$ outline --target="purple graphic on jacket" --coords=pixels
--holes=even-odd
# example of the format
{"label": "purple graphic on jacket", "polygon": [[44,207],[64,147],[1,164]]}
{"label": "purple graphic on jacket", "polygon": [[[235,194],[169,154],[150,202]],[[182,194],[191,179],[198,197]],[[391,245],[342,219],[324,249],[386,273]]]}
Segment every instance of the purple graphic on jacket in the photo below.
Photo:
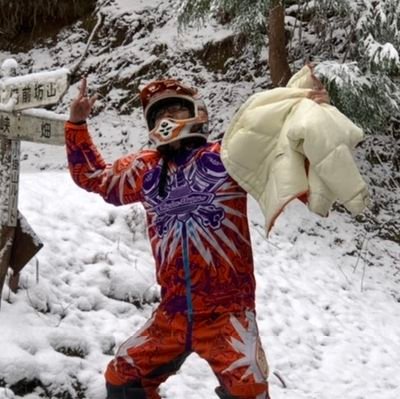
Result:
{"label": "purple graphic on jacket", "polygon": [[244,216],[244,214],[228,205],[233,201],[245,199],[245,194],[229,176],[221,161],[219,153],[207,151],[207,147],[188,151],[171,161],[168,166],[169,170],[166,186],[166,195],[163,199],[159,194],[159,185],[162,163],[149,170],[145,175],[143,181],[143,203],[147,212],[150,229],[154,228],[157,235],[150,238],[155,256],[161,267],[165,262],[169,263],[172,259],[176,250],[182,244],[182,225],[185,225],[185,235],[190,243],[201,255],[205,263],[210,265],[214,262],[212,253],[218,254],[234,269],[231,258],[226,252],[226,247],[238,254],[240,248],[225,234],[228,230],[235,233],[235,235],[248,245],[249,243],[238,227],[229,220],[233,215]]}
{"label": "purple graphic on jacket", "polygon": [[196,221],[202,228],[215,230],[220,228],[225,215],[223,208],[214,204],[217,189],[227,181],[228,177],[218,155],[210,153],[208,157],[202,157],[194,162],[188,163],[188,165],[179,165],[169,179],[167,187],[167,195],[164,199],[160,197],[158,189],[161,167],[155,168],[146,175],[143,184],[143,189],[146,200],[155,214],[155,222],[159,236],[164,237],[174,226],[178,222],[185,223],[192,219]]}

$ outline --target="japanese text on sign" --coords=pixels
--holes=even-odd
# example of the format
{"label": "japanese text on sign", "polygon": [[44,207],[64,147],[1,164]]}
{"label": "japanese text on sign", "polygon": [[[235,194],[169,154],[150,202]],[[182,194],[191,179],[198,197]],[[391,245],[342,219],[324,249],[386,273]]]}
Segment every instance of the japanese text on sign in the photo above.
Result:
{"label": "japanese text on sign", "polygon": [[11,154],[10,177],[9,196],[8,219],[8,226],[17,226],[18,209],[17,211],[18,195],[19,173],[20,144],[20,141],[13,140],[11,143]]}
{"label": "japanese text on sign", "polygon": [[6,104],[11,98],[14,101],[13,110],[19,110],[53,104],[57,103],[67,89],[69,84],[69,72],[66,68],[51,72],[36,73],[19,77],[10,77],[0,80],[0,102]]}
{"label": "japanese text on sign", "polygon": [[18,139],[27,141],[57,145],[64,145],[65,141],[64,136],[64,126],[67,116],[58,115],[49,111],[42,110],[38,112],[34,110],[21,111],[16,113],[10,113],[0,110],[0,135],[12,140]]}

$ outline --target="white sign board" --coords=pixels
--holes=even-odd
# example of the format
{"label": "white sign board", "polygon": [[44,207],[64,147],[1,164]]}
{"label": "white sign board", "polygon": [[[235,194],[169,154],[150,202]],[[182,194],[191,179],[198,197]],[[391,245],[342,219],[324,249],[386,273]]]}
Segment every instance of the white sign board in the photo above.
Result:
{"label": "white sign board", "polygon": [[0,136],[2,136],[12,140],[21,140],[56,145],[65,145],[64,132],[64,125],[67,118],[65,115],[59,115],[49,111],[43,110],[32,110],[15,113],[6,112],[0,110]]}
{"label": "white sign board", "polygon": [[14,101],[12,105],[9,105],[10,109],[14,111],[44,106],[57,103],[69,87],[69,80],[70,70],[63,68],[55,71],[35,73],[22,76],[12,77],[6,77],[0,80],[0,103],[5,104],[10,104],[10,101]]}

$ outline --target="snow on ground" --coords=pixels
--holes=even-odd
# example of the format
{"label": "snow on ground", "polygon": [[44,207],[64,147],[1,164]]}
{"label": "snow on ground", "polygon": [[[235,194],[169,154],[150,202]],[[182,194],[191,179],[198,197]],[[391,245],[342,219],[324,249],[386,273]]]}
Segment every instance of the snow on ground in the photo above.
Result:
{"label": "snow on ground", "polygon": [[[105,394],[102,373],[115,348],[143,324],[157,304],[158,290],[154,280],[153,263],[145,232],[144,214],[140,206],[113,207],[94,194],[86,193],[75,186],[66,172],[22,173],[20,210],[46,245],[22,272],[22,289],[15,295],[5,288],[0,316],[1,335],[0,348],[0,377],[10,386],[24,378],[29,380],[38,379],[51,390],[58,389],[73,393],[78,380],[87,387],[87,399],[103,399]],[[271,376],[272,399],[397,399],[400,395],[400,305],[391,294],[400,288],[391,279],[398,246],[389,242],[370,242],[370,251],[380,255],[379,265],[367,266],[363,260],[357,262],[355,239],[359,233],[340,213],[323,220],[310,214],[302,204],[291,204],[278,221],[270,238],[266,241],[262,226],[262,215],[252,199],[249,206],[257,276],[257,309],[261,337],[269,358],[271,369],[283,377],[287,385],[285,390],[275,375]],[[161,388],[164,398],[186,399],[217,398],[213,391],[217,383],[206,362],[192,354],[176,376],[170,378]],[[8,391],[0,389],[0,398],[19,398]],[[42,391],[38,389],[24,398],[36,399]]]}

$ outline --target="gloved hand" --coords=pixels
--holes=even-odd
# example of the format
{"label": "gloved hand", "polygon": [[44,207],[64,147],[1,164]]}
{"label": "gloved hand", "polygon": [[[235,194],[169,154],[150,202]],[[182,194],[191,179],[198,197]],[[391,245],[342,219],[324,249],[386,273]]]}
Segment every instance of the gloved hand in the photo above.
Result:
{"label": "gloved hand", "polygon": [[87,91],[87,82],[86,77],[82,78],[80,87],[78,95],[72,102],[70,108],[70,112],[69,121],[73,123],[82,123],[87,119],[91,112],[94,104],[97,98],[96,94],[88,98]]}
{"label": "gloved hand", "polygon": [[317,77],[314,73],[314,65],[309,63],[307,65],[311,71],[311,77],[313,82],[313,86],[312,91],[308,94],[308,98],[314,101],[319,104],[326,103],[326,104],[330,104],[330,98],[328,93],[323,84]]}

